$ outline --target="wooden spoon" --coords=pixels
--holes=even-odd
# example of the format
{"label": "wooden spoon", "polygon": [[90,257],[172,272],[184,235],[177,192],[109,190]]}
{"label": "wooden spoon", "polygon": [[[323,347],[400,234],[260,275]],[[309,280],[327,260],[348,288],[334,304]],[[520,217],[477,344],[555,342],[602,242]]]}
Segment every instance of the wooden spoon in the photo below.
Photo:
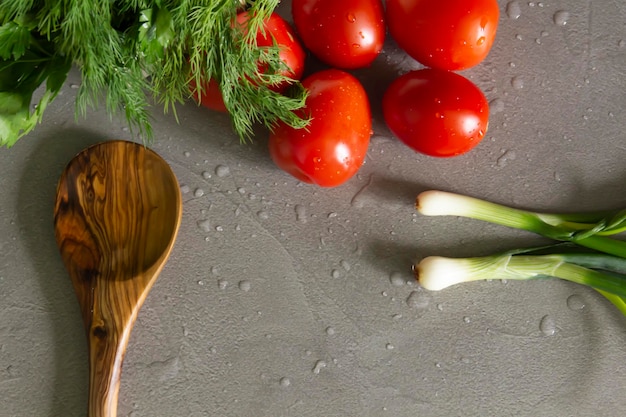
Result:
{"label": "wooden spoon", "polygon": [[116,417],[122,364],[132,328],[142,304],[171,252],[181,220],[182,210],[180,190],[176,177],[167,163],[154,152],[139,144],[123,141],[111,141],[92,146],[79,153],[66,167],[58,184],[54,218],[56,240],[79,301],[88,341],[89,355],[89,417]]}

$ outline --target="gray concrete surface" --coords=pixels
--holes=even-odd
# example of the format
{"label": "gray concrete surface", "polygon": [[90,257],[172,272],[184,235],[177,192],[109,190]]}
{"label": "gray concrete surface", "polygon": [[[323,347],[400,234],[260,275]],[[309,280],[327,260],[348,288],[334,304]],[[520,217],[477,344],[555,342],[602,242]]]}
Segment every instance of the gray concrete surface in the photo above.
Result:
{"label": "gray concrete surface", "polygon": [[[375,130],[365,166],[352,181],[334,190],[302,185],[273,166],[266,149],[267,135],[261,130],[253,145],[240,145],[229,127],[229,118],[191,105],[179,109],[180,125],[171,116],[155,111],[156,150],[172,165],[184,191],[184,219],[174,251],[139,315],[124,364],[118,412],[120,417],[437,416],[619,416],[626,406],[626,318],[592,290],[560,281],[512,282],[477,282],[430,294],[413,283],[410,269],[413,259],[432,254],[468,256],[543,242],[533,235],[457,218],[420,218],[413,210],[414,195],[428,187],[456,191],[524,207],[549,210],[592,209],[626,205],[626,124],[626,4],[622,1],[513,1],[517,9],[502,1],[501,22],[494,50],[483,64],[464,73],[484,90],[493,107],[488,137],[470,154],[444,161],[415,154],[392,137],[382,121],[379,102],[386,85],[398,74],[416,66],[390,41],[372,68],[355,72],[371,93]],[[77,302],[53,240],[52,215],[55,186],[63,167],[82,147],[109,138],[131,139],[122,122],[95,111],[76,123],[73,102],[79,78],[75,72],[37,130],[12,148],[0,151],[0,417],[69,417],[86,415],[87,383],[86,344]],[[557,17],[558,10],[570,12],[565,25]],[[279,10],[289,12],[289,2],[283,2]]]}

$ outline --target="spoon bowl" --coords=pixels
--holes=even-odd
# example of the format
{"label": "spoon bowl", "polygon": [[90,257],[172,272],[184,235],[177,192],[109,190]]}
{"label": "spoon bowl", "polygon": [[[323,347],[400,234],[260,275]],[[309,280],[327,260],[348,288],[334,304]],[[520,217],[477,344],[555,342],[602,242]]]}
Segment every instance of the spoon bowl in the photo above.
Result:
{"label": "spoon bowl", "polygon": [[69,273],[79,303],[88,341],[89,355],[89,417],[116,417],[122,363],[132,328],[142,304],[168,258],[176,239],[182,215],[182,203],[178,182],[170,167],[159,155],[140,144],[118,140],[101,143],[87,148],[74,157],[66,167],[58,183],[54,215],[55,236],[65,266]]}

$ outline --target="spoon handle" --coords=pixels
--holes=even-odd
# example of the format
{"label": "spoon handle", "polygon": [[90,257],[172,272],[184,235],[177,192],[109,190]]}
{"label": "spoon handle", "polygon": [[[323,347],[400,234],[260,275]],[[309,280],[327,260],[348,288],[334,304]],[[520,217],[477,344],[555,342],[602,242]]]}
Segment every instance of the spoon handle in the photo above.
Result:
{"label": "spoon handle", "polygon": [[[93,312],[93,319],[88,333],[89,355],[89,417],[116,417],[122,367],[128,341],[134,321],[134,314],[131,313],[131,318],[124,324],[115,319],[109,320],[104,319],[96,307]],[[119,315],[129,317],[126,313]]]}

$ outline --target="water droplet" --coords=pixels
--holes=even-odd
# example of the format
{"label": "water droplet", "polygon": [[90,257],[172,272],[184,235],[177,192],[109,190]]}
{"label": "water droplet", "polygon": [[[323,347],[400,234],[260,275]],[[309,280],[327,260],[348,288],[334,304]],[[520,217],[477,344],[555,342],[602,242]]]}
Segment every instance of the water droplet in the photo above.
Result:
{"label": "water droplet", "polygon": [[204,179],[208,179],[212,178],[212,176],[210,172],[208,171],[203,171],[202,174],[201,174]]}
{"label": "water droplet", "polygon": [[547,315],[546,315],[541,318],[539,326],[540,330],[543,334],[547,336],[551,336],[555,334],[557,330],[556,324],[554,320],[551,316]]}
{"label": "water droplet", "polygon": [[327,363],[323,360],[318,360],[315,364],[312,370],[312,371],[314,374],[318,374],[322,371],[321,370],[327,367]]}
{"label": "water droplet", "polygon": [[258,212],[257,211],[257,215],[260,219],[265,220],[269,218],[269,216],[268,212],[262,210]]}
{"label": "water droplet", "polygon": [[172,357],[162,361],[156,361],[149,364],[148,367],[151,371],[153,371],[161,382],[171,379],[177,376],[180,370],[180,360],[178,356]]}
{"label": "water droplet", "polygon": [[512,161],[516,159],[516,155],[515,151],[510,150],[506,150],[497,160],[496,165],[501,168],[507,166],[510,160],[511,161]]}
{"label": "water droplet", "polygon": [[553,16],[553,20],[555,24],[560,26],[564,26],[567,24],[570,17],[570,13],[568,11],[562,10],[558,10]]}
{"label": "water droplet", "polygon": [[238,193],[243,195],[243,194],[247,193],[246,192],[245,188],[241,187],[238,187],[237,190]]}
{"label": "water droplet", "polygon": [[219,177],[225,177],[229,175],[230,173],[230,169],[228,166],[224,165],[218,165],[215,170],[216,175]]}
{"label": "water droplet", "polygon": [[348,22],[353,23],[356,21],[356,18],[354,14],[350,13],[349,12],[346,16]]}
{"label": "water droplet", "polygon": [[340,266],[346,271],[350,271],[351,267],[351,266],[349,262],[345,260],[341,260],[340,262]]}
{"label": "water droplet", "polygon": [[509,18],[514,20],[518,19],[521,15],[521,7],[518,1],[510,1],[506,6],[506,13]]}
{"label": "water droplet", "polygon": [[484,44],[484,43],[486,39],[484,36],[482,36],[477,40],[476,44],[479,46],[483,44]]}
{"label": "water droplet", "polygon": [[397,272],[392,272],[389,277],[390,281],[393,286],[402,286],[406,284],[406,281],[401,273],[396,271]]}
{"label": "water droplet", "polygon": [[504,111],[504,102],[503,100],[499,98],[494,98],[496,99],[492,99],[489,103],[489,107],[492,114],[499,113],[503,111]]}
{"label": "water droplet", "polygon": [[523,89],[524,87],[524,80],[520,76],[516,76],[511,79],[511,85],[516,89]]}
{"label": "water droplet", "polygon": [[202,197],[204,194],[204,190],[200,188],[196,188],[198,189],[195,189],[194,194],[195,197]]}
{"label": "water droplet", "polygon": [[468,317],[467,316],[463,317],[464,324],[465,323],[470,323],[471,321],[472,320]]}
{"label": "water droplet", "polygon": [[190,189],[190,187],[186,185],[181,185],[180,187],[181,193],[185,194],[189,193]]}
{"label": "water droplet", "polygon": [[280,387],[288,387],[291,385],[291,381],[288,377],[284,377],[279,380]]}
{"label": "water droplet", "polygon": [[203,286],[204,285],[204,281],[200,280],[196,283],[198,283],[198,285]]}
{"label": "water droplet", "polygon": [[73,89],[77,89],[81,86],[78,84],[72,83],[71,85],[70,83],[70,88]]}
{"label": "water droplet", "polygon": [[238,285],[239,289],[245,292],[246,292],[250,291],[251,287],[251,282],[247,280],[241,280]]}
{"label": "water droplet", "polygon": [[223,279],[218,279],[217,284],[218,282],[218,287],[220,290],[224,290],[228,287],[229,283],[227,280]]}
{"label": "water droplet", "polygon": [[327,327],[325,331],[326,331],[327,335],[331,336],[335,334],[335,330],[334,328],[329,326],[330,327]]}
{"label": "water droplet", "polygon": [[396,347],[393,344],[389,343],[386,344],[386,349],[388,350],[392,350]]}
{"label": "water droplet", "polygon": [[206,232],[208,232],[211,230],[210,227],[210,221],[207,219],[203,220],[201,220],[197,222],[197,226],[202,230]]}
{"label": "water droplet", "polygon": [[412,308],[420,309],[424,309],[429,306],[430,298],[426,293],[422,291],[412,291],[409,295],[406,300],[407,305]]}
{"label": "water droplet", "polygon": [[224,227],[220,225],[219,225],[215,227],[215,230],[219,232],[223,232],[224,231]]}
{"label": "water droplet", "polygon": [[187,337],[189,334],[189,332],[187,328],[185,327],[183,327],[183,336]]}
{"label": "water droplet", "polygon": [[362,208],[364,205],[365,196],[367,188],[373,183],[373,175],[370,175],[368,182],[359,189],[356,194],[352,197],[351,202],[350,202],[353,207],[358,208]]}
{"label": "water droplet", "polygon": [[338,213],[334,212],[329,212],[331,213],[328,213],[327,217],[330,218],[334,218],[338,216]]}
{"label": "water droplet", "polygon": [[341,277],[341,274],[339,270],[337,269],[333,269],[331,272],[331,276],[336,279]]}
{"label": "water droplet", "polygon": [[575,294],[568,297],[566,302],[569,309],[575,311],[579,311],[584,309],[585,308],[585,304],[584,300],[580,295],[576,294]]}
{"label": "water droplet", "polygon": [[186,151],[182,154],[186,157],[190,157],[191,156],[191,152],[187,151]]}
{"label": "water droplet", "polygon": [[294,208],[296,215],[296,219],[298,222],[305,223],[307,222],[306,209],[306,207],[302,205],[298,204],[296,204]]}
{"label": "water droplet", "polygon": [[361,45],[356,43],[353,43],[352,46],[353,48],[357,49],[361,47]]}

